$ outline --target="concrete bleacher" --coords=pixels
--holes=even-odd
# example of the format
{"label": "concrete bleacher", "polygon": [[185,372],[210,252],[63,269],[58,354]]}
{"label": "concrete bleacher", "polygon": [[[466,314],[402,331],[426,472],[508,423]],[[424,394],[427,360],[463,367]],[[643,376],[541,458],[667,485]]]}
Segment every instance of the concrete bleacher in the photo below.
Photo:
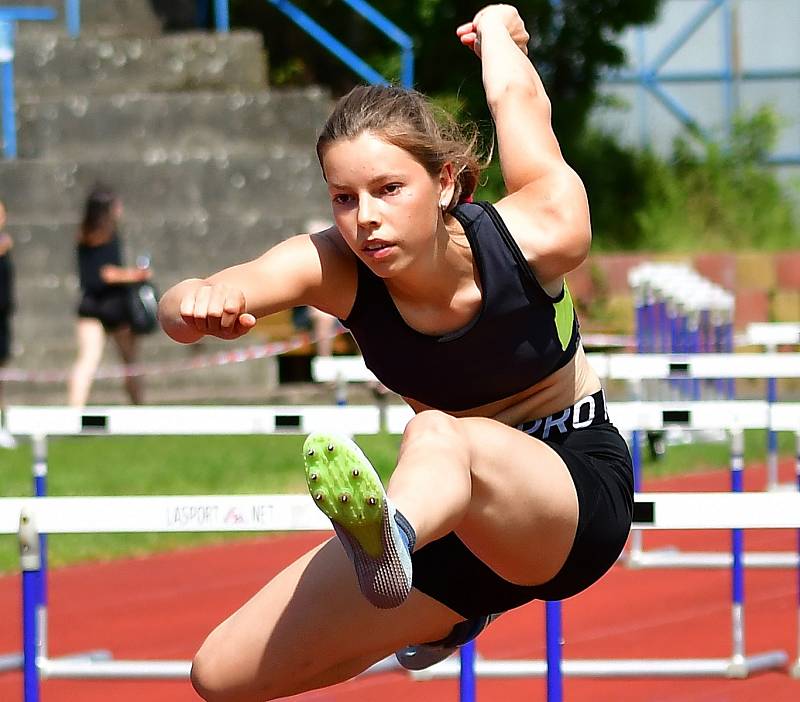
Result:
{"label": "concrete bleacher", "polygon": [[[307,219],[329,215],[329,208],[314,151],[316,132],[330,109],[330,96],[322,89],[274,89],[267,84],[267,54],[260,35],[250,31],[164,33],[149,0],[83,0],[81,36],[70,38],[62,21],[20,26],[15,63],[19,159],[0,163],[0,193],[8,208],[8,228],[15,239],[18,308],[14,319],[15,347],[10,367],[33,370],[66,369],[74,359],[74,312],[79,298],[73,244],[85,194],[96,180],[108,182],[120,192],[126,208],[122,232],[129,262],[142,251],[150,254],[157,284],[163,290],[183,277],[202,275],[255,256],[284,237],[302,230]],[[262,399],[276,386],[276,362],[264,359],[212,369],[159,376],[147,380],[147,400],[159,402],[226,399]],[[256,333],[232,344],[210,339],[195,347],[182,347],[155,333],[142,344],[144,363],[172,361],[288,336],[279,319],[262,323]],[[8,383],[5,394],[8,403],[64,402],[64,383]],[[91,399],[96,402],[124,401],[119,380],[99,380]],[[113,346],[109,343],[103,365],[117,364]]]}

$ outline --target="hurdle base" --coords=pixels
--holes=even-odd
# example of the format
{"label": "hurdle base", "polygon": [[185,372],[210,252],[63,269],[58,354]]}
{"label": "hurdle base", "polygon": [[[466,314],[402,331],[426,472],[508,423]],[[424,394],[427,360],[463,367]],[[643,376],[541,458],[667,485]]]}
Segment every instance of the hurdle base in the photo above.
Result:
{"label": "hurdle base", "polygon": [[[629,553],[623,560],[626,566],[632,569],[665,568],[696,569],[730,569],[733,561],[731,553],[713,552],[685,552],[675,548],[665,548],[663,549],[645,550]],[[796,568],[800,563],[797,552],[744,552],[743,557],[743,566],[751,569]]]}
{"label": "hurdle base", "polygon": [[[741,658],[675,659],[577,659],[562,661],[562,673],[565,677],[616,678],[702,678],[712,677],[731,678],[742,678],[759,671],[784,668],[789,656],[783,651],[774,651]],[[491,660],[478,657],[475,663],[475,673],[477,677],[494,678],[513,678],[544,677],[547,673],[547,665],[545,660]],[[454,656],[425,670],[411,672],[413,680],[422,681],[458,677],[460,673],[460,660]]]}
{"label": "hurdle base", "polygon": [[[0,673],[14,671],[23,670],[24,658],[22,653],[14,653],[12,654],[0,655]],[[59,657],[55,660],[63,661],[68,660],[107,660],[111,658],[111,653],[106,650],[98,650],[82,653],[77,653]]]}
{"label": "hurdle base", "polygon": [[191,661],[169,660],[109,660],[95,661],[84,659],[65,660],[61,659],[39,658],[37,663],[41,677],[48,679],[84,679],[88,680],[105,679],[188,679],[191,667]]}
{"label": "hurdle base", "polygon": [[[81,679],[88,680],[111,679],[164,680],[184,680],[189,678],[191,667],[191,661],[185,660],[121,660],[90,658],[83,656],[70,656],[51,659],[41,657],[37,659],[37,667],[42,678],[53,679]],[[369,675],[398,670],[400,666],[395,657],[391,656],[376,663],[360,675]]]}
{"label": "hurdle base", "polygon": [[21,670],[23,665],[23,655],[19,652],[14,654],[5,654],[0,656],[0,673]]}

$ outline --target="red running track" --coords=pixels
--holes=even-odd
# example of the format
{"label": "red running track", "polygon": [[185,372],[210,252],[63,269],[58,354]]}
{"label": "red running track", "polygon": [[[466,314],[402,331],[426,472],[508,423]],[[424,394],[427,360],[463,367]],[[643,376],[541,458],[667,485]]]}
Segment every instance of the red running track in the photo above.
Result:
{"label": "red running track", "polygon": [[[296,534],[130,560],[57,569],[50,576],[50,654],[54,656],[106,648],[118,659],[188,659],[208,631],[288,562],[324,536],[317,534]],[[564,658],[594,658],[727,657],[730,653],[730,577],[726,571],[632,570],[616,566],[603,580],[584,593],[564,603]],[[800,698],[800,684],[783,671],[758,674],[748,679],[609,680],[565,679],[564,698],[568,702],[794,702]],[[746,640],[748,653],[785,649],[792,661],[797,658],[797,575],[793,570],[749,571],[746,577]],[[181,702],[198,701],[187,681],[47,681],[42,684],[42,702]],[[386,673],[293,698],[305,702],[398,702],[402,700],[457,702],[457,680],[414,683],[400,673]],[[494,658],[544,658],[544,605],[533,603],[500,618],[478,641],[479,654]],[[0,653],[20,651],[19,577],[0,577]],[[478,680],[479,702],[545,700],[543,679],[520,680]],[[678,533],[647,534],[644,546],[676,545],[704,550],[726,550],[729,533]],[[728,477],[723,472],[655,482],[648,489],[673,490],[726,490]],[[794,550],[795,534],[788,532],[747,532],[746,547],[753,550]],[[0,701],[22,702],[21,673],[0,673]],[[746,489],[763,488],[763,468],[746,470]],[[784,465],[781,478],[791,480],[791,466]]]}

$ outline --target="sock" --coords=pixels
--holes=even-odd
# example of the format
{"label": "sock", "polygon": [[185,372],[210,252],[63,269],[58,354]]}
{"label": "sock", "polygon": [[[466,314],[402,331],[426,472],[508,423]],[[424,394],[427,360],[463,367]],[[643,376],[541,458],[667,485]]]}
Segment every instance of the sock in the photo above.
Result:
{"label": "sock", "polygon": [[400,529],[400,533],[408,550],[409,554],[413,553],[416,541],[416,534],[414,529],[410,523],[398,508],[395,511],[395,521]]}

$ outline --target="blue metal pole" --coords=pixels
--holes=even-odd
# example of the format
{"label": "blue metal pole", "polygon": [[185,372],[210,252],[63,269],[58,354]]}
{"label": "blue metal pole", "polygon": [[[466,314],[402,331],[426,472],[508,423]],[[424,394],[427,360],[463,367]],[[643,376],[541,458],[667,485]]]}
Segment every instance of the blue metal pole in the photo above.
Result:
{"label": "blue metal pole", "polygon": [[215,24],[217,31],[226,33],[230,31],[229,10],[228,0],[214,0]]}
{"label": "blue metal pole", "polygon": [[460,702],[476,702],[475,657],[475,641],[473,640],[465,644],[460,649],[460,673],[459,678]]}
{"label": "blue metal pole", "polygon": [[24,509],[20,518],[19,538],[22,579],[23,670],[23,702],[40,702],[40,683],[37,662],[39,637],[38,626],[38,617],[41,604],[41,591],[40,587],[41,573],[41,563],[39,551],[39,536],[32,518]]}
{"label": "blue metal pole", "polygon": [[735,47],[733,35],[734,31],[734,15],[729,0],[725,0],[722,14],[723,56],[723,79],[726,137],[731,138],[734,116],[736,108],[736,97],[734,87],[734,76],[735,64],[734,55]]}
{"label": "blue metal pole", "polygon": [[38,581],[38,573],[25,571],[22,575],[23,641],[23,686],[24,702],[39,702],[39,678],[36,664],[37,646]]}
{"label": "blue metal pole", "polygon": [[563,694],[561,643],[562,637],[561,614],[561,601],[547,601],[546,606],[546,638],[547,650],[546,654],[547,664],[547,702],[562,702]]}
{"label": "blue metal pole", "polygon": [[[639,131],[640,149],[648,148],[651,144],[650,131],[650,125],[648,111],[648,96],[647,91],[641,81],[638,81],[637,94],[637,102],[639,117]],[[646,50],[646,35],[644,27],[638,27],[636,31],[637,45],[637,56],[638,70],[643,70],[646,64],[647,57]]]}
{"label": "blue metal pole", "polygon": [[726,0],[709,0],[706,6],[702,7],[695,17],[687,23],[671,42],[670,41],[653,62],[650,69],[655,73],[669,61],[681,47],[685,45],[694,34],[706,21]]}
{"label": "blue metal pole", "polygon": [[374,69],[307,14],[287,0],[267,0],[287,16],[329,51],[335,55],[368,82],[375,84],[384,84],[388,82],[384,76]]}
{"label": "blue metal pole", "polygon": [[634,492],[639,492],[642,488],[642,469],[641,430],[633,430],[631,434],[631,446],[630,448],[632,460],[633,470]]}
{"label": "blue metal pole", "polygon": [[[47,438],[43,436],[34,436],[33,441],[33,461],[34,495],[38,497],[47,497],[47,476],[48,472],[47,451]],[[47,584],[47,534],[39,534],[40,548],[40,574],[41,604],[46,604],[48,599]]]}
{"label": "blue metal pole", "polygon": [[14,74],[13,65],[14,55],[15,25],[13,21],[0,19],[0,72],[2,80],[2,87],[1,91],[2,103],[0,109],[2,113],[3,147],[4,157],[8,159],[16,158],[17,154],[16,126],[15,119]]}
{"label": "blue metal pole", "polygon": [[[798,566],[796,574],[797,578],[798,623],[798,656],[800,660],[800,529],[798,529],[796,534],[797,542]],[[798,491],[800,491],[800,430],[795,434],[795,481]]]}
{"label": "blue metal pole", "polygon": [[[744,655],[744,628],[743,624],[744,608],[744,577],[743,556],[744,546],[742,529],[732,529],[732,569],[733,639],[734,648],[733,653],[734,658]],[[732,434],[731,445],[731,487],[733,492],[738,493],[743,492],[744,446],[744,435],[742,429],[735,429]]]}
{"label": "blue metal pole", "polygon": [[414,83],[414,57],[413,48],[409,47],[403,49],[402,55],[401,78],[402,85],[407,88],[412,88]]}
{"label": "blue metal pole", "polygon": [[409,48],[413,46],[413,42],[410,36],[404,32],[370,4],[364,0],[342,0],[349,6],[394,42],[400,46]]}
{"label": "blue metal pole", "polygon": [[[723,351],[726,353],[732,353],[735,351],[734,328],[734,323],[733,312],[729,311],[724,327],[724,342]],[[731,400],[736,399],[736,378],[729,378],[727,381],[727,394],[726,399]]]}
{"label": "blue metal pole", "polygon": [[81,27],[81,21],[80,0],[66,0],[65,9],[66,21],[68,33],[70,37],[75,38],[79,36]]}
{"label": "blue metal pole", "polygon": [[[768,449],[768,488],[772,489],[776,488],[779,482],[778,467],[778,435],[776,431],[769,429],[767,437]],[[767,381],[767,402],[770,407],[778,401],[777,378],[769,378]]]}

